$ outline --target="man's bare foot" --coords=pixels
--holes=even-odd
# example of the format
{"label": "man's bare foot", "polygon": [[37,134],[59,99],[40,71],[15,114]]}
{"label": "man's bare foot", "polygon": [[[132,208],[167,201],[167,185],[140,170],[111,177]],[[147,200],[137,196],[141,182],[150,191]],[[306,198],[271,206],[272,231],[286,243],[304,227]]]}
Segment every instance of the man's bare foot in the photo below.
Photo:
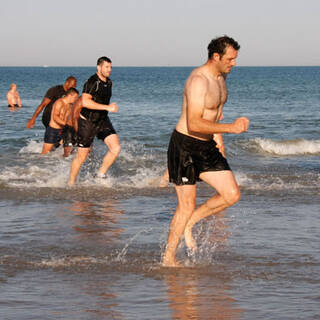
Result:
{"label": "man's bare foot", "polygon": [[102,172],[98,171],[95,176],[97,178],[105,178],[106,177],[105,173],[100,173]]}
{"label": "man's bare foot", "polygon": [[75,182],[69,180],[68,182],[68,186],[71,187],[75,186]]}
{"label": "man's bare foot", "polygon": [[162,262],[162,266],[165,267],[182,267],[183,265],[178,262],[177,262],[175,258],[164,257]]}
{"label": "man's bare foot", "polygon": [[192,235],[192,228],[186,226],[184,233],[185,243],[188,249],[194,252],[197,250],[197,245]]}

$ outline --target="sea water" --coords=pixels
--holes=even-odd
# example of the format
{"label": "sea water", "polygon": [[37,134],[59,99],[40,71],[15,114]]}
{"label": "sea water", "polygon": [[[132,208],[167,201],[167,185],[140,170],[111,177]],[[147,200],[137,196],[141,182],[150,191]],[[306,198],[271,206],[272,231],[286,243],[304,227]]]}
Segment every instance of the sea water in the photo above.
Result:
{"label": "sea water", "polygon": [[[218,215],[205,219],[194,227],[194,233],[199,249],[195,255],[188,254],[182,241],[178,250],[178,258],[185,267],[176,269],[164,268],[160,264],[167,238],[169,224],[177,204],[174,185],[158,189],[159,178],[166,168],[166,152],[170,136],[180,114],[184,83],[193,68],[114,67],[111,77],[113,81],[113,101],[119,104],[119,113],[110,113],[111,120],[118,133],[122,147],[119,157],[104,179],[94,177],[107,147],[96,139],[92,152],[80,172],[75,188],[67,187],[70,165],[74,156],[62,158],[62,148],[41,157],[44,130],[40,115],[33,130],[26,129],[26,124],[49,87],[63,83],[69,75],[76,76],[80,92],[85,80],[95,72],[95,67],[47,67],[1,67],[0,75],[0,319],[320,319],[320,252],[319,247],[320,201],[320,137],[319,133],[320,113],[320,67],[235,67],[227,79],[229,95],[224,110],[224,123],[233,122],[238,116],[247,116],[251,121],[249,131],[241,135],[224,134],[227,157],[241,189],[242,197],[237,204]],[[6,94],[12,82],[17,83],[23,107],[13,112],[7,108]],[[203,183],[197,185],[197,206],[213,195],[214,191]]]}

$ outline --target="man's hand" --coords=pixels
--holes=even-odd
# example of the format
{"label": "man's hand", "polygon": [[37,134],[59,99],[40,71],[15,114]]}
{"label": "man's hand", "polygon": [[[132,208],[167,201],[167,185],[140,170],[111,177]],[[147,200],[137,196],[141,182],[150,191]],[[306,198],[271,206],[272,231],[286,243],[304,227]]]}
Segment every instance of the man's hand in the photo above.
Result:
{"label": "man's hand", "polygon": [[31,118],[27,123],[26,127],[29,129],[34,127],[35,123],[35,120]]}
{"label": "man's hand", "polygon": [[118,112],[118,107],[117,103],[114,102],[112,103],[107,106],[107,111],[112,112],[116,112],[114,113]]}
{"label": "man's hand", "polygon": [[216,146],[219,150],[219,152],[224,156],[222,157],[226,157],[225,154],[225,148],[222,136],[222,134],[214,134],[213,140],[216,142]]}
{"label": "man's hand", "polygon": [[241,118],[237,118],[233,123],[233,129],[234,129],[232,133],[234,133],[238,134],[244,132],[248,130],[249,124],[250,122],[248,118],[244,117],[239,117]]}

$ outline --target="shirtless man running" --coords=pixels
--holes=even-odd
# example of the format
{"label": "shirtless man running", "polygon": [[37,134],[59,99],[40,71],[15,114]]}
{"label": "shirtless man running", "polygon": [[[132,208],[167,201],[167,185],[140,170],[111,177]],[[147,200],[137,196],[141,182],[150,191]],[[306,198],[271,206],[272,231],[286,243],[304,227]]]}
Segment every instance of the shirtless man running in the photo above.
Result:
{"label": "shirtless man running", "polygon": [[8,107],[11,108],[22,107],[21,100],[19,94],[17,90],[17,85],[14,83],[13,82],[10,86],[10,89],[7,94]]}
{"label": "shirtless man running", "polygon": [[[197,250],[196,243],[192,235],[192,227],[202,219],[218,213],[239,201],[240,197],[239,187],[225,157],[221,134],[226,133],[238,134],[247,131],[250,121],[245,117],[237,118],[233,123],[227,124],[219,123],[223,116],[222,109],[227,99],[226,76],[236,64],[236,60],[240,46],[236,41],[229,37],[224,36],[212,40],[208,46],[208,61],[203,65],[193,70],[186,82],[184,92],[181,116],[171,137],[168,149],[168,159],[169,181],[174,183],[178,200],[178,205],[170,226],[169,234],[165,252],[163,258],[163,265],[172,267],[180,265],[176,260],[176,251],[181,237],[184,233],[186,246],[191,250]],[[200,179],[216,190],[216,194],[195,210],[196,196],[196,183]]]}
{"label": "shirtless man running", "polygon": [[78,91],[74,88],[70,88],[66,93],[64,97],[57,100],[53,105],[49,125],[46,129],[44,140],[43,148],[42,150],[42,154],[46,154],[52,150],[54,146],[60,142],[63,137],[63,130],[65,126],[69,123],[70,125],[71,113],[71,109],[72,111],[71,105],[75,102],[79,95]]}

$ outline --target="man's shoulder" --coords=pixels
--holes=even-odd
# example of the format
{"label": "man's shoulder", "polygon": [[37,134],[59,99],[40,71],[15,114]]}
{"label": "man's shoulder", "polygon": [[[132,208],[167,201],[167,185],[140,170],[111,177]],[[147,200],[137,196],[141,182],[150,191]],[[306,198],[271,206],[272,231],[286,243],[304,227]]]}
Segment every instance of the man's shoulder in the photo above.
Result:
{"label": "man's shoulder", "polygon": [[65,91],[63,87],[63,85],[57,85],[55,86],[54,86],[48,89],[47,93],[46,94],[47,97],[49,97],[61,94],[62,92],[64,93]]}
{"label": "man's shoulder", "polygon": [[202,86],[206,86],[208,82],[208,79],[206,75],[201,68],[201,67],[194,69],[189,76],[186,82],[187,87],[188,86],[190,85],[195,86],[193,85]]}
{"label": "man's shoulder", "polygon": [[99,83],[100,85],[100,83],[105,85],[106,84],[112,84],[112,80],[109,78],[108,77],[106,81],[105,81],[99,78],[99,77],[96,73],[91,76],[91,77],[87,79],[86,83],[89,83],[94,84]]}
{"label": "man's shoulder", "polygon": [[94,83],[100,80],[99,79],[99,78],[97,74],[96,73],[94,74],[87,79],[86,82],[87,83]]}
{"label": "man's shoulder", "polygon": [[208,75],[208,70],[206,66],[207,65],[203,65],[198,67],[194,69],[193,69],[190,75],[190,76],[201,77],[207,79]]}
{"label": "man's shoulder", "polygon": [[84,84],[83,89],[83,93],[86,93],[91,94],[95,91],[97,91],[99,84],[99,79],[97,75],[98,74],[95,74],[88,78]]}
{"label": "man's shoulder", "polygon": [[58,99],[54,102],[53,106],[54,108],[58,108],[64,105],[63,98],[63,97]]}
{"label": "man's shoulder", "polygon": [[59,90],[63,89],[64,91],[63,85],[56,85],[48,89],[51,91],[55,90]]}

